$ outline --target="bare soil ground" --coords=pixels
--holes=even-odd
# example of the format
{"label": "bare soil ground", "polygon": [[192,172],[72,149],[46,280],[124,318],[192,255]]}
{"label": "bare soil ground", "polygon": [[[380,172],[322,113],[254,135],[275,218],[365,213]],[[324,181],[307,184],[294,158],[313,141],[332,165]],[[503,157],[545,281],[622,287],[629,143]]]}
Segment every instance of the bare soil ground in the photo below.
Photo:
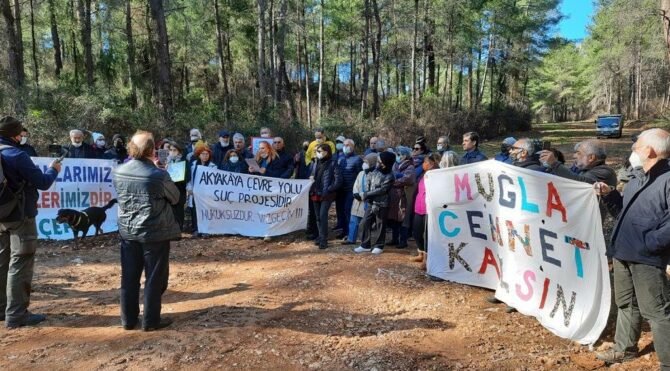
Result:
{"label": "bare soil ground", "polygon": [[[172,249],[169,288],[163,298],[163,313],[176,321],[171,327],[157,332],[125,331],[120,326],[118,301],[120,278],[118,237],[114,234],[86,240],[82,250],[74,251],[68,243],[42,242],[37,256],[31,310],[48,315],[48,320],[37,327],[12,330],[0,329],[0,369],[48,369],[52,370],[109,369],[113,370],[136,369],[284,369],[289,370],[324,369],[389,370],[465,369],[592,370],[604,367],[588,348],[554,336],[530,317],[505,313],[504,306],[486,303],[487,290],[446,282],[432,282],[408,259],[414,250],[388,248],[381,256],[355,256],[349,248],[333,241],[330,248],[321,252],[298,233],[269,241],[239,237],[185,238]],[[530,135],[545,136],[569,155],[575,142],[593,136],[591,123],[541,125]],[[658,363],[647,327],[640,342],[641,357],[615,368],[623,370],[656,369]],[[615,163],[628,154],[630,131],[626,130],[623,138],[607,140]],[[613,331],[610,325],[596,349],[610,347]],[[499,144],[489,141],[487,153],[492,154]]]}

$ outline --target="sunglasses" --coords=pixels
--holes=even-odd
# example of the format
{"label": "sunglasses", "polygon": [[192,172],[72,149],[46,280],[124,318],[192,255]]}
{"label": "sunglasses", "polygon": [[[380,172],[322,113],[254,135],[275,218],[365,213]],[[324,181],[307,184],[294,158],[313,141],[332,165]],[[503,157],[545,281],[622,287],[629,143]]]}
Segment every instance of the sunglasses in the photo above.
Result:
{"label": "sunglasses", "polygon": [[419,147],[414,147],[413,149],[414,151],[418,151],[422,149]]}

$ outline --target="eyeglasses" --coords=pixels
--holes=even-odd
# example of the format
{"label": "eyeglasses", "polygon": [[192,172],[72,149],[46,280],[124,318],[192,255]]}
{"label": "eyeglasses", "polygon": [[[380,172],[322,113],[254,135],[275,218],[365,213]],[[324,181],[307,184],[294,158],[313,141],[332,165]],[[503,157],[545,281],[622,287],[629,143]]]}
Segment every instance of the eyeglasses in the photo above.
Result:
{"label": "eyeglasses", "polygon": [[413,150],[415,151],[419,151],[422,149],[419,147],[414,147]]}

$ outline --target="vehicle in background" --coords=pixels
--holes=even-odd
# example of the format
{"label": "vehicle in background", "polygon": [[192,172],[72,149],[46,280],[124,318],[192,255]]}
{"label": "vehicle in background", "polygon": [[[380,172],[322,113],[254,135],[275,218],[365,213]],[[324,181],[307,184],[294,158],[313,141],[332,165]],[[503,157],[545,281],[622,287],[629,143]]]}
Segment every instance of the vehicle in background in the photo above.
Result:
{"label": "vehicle in background", "polygon": [[605,137],[610,137],[621,138],[624,121],[623,123],[623,116],[620,114],[613,114],[609,115],[599,115],[595,121],[596,127],[596,138]]}

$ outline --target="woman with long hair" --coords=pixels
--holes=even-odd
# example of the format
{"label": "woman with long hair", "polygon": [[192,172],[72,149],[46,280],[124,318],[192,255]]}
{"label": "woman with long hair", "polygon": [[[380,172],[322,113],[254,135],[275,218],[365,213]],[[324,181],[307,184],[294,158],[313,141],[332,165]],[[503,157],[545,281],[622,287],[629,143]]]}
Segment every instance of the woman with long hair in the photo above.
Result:
{"label": "woman with long hair", "polygon": [[269,142],[263,141],[259,143],[259,148],[255,156],[255,159],[259,166],[258,169],[249,168],[249,174],[271,177],[280,177],[282,172],[281,165],[278,154]]}

